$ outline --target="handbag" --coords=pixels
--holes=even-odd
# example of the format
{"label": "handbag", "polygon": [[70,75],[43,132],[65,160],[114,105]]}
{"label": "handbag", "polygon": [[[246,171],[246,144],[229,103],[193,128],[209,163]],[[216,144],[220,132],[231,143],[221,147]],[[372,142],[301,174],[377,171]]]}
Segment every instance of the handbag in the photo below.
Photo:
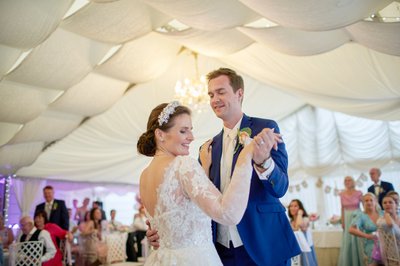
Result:
{"label": "handbag", "polygon": [[382,258],[380,248],[379,242],[378,240],[374,240],[373,251],[372,249],[372,254],[371,258],[375,261],[380,262],[382,261]]}

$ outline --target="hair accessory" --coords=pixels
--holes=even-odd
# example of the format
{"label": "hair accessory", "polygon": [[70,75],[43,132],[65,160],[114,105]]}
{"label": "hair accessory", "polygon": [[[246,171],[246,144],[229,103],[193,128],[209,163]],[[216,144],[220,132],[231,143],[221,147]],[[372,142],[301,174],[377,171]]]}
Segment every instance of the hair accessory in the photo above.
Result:
{"label": "hair accessory", "polygon": [[161,126],[165,123],[167,123],[170,117],[174,112],[176,107],[177,107],[181,104],[177,101],[172,101],[174,102],[170,102],[166,107],[164,107],[162,111],[158,117],[158,122],[160,127]]}

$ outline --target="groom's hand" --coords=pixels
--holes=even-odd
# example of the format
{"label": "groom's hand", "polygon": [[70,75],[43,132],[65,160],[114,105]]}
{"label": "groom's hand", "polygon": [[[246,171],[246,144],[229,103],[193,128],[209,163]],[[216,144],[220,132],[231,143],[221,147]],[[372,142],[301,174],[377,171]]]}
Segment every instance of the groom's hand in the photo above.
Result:
{"label": "groom's hand", "polygon": [[146,232],[146,236],[148,240],[150,245],[155,249],[158,249],[159,247],[159,236],[157,230],[155,230],[151,229],[151,226],[149,221],[146,221],[146,225],[147,224],[149,228]]}
{"label": "groom's hand", "polygon": [[256,144],[254,148],[253,161],[257,164],[261,164],[267,160],[271,155],[271,151],[273,147],[276,151],[278,148],[278,143],[282,143],[281,135],[279,134],[274,132],[274,128],[270,129],[271,128],[264,128],[261,132],[254,137],[255,144]]}

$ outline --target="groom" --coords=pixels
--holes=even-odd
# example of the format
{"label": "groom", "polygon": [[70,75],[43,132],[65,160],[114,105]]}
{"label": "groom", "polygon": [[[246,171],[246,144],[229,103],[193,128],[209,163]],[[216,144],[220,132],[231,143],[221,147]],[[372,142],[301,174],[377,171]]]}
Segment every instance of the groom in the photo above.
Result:
{"label": "groom", "polygon": [[[279,129],[275,121],[246,116],[242,111],[242,104],[244,93],[244,86],[242,77],[232,70],[227,68],[222,68],[208,73],[208,93],[210,97],[210,104],[216,116],[223,120],[224,129],[212,139],[212,162],[210,170],[210,178],[223,193],[229,182],[243,144],[238,140],[237,135],[249,135],[256,143],[253,156],[254,166],[248,203],[244,216],[237,226],[225,226],[212,222],[214,243],[224,266],[260,265],[277,266],[290,266],[290,258],[300,254],[300,249],[285,213],[285,209],[279,200],[287,191],[289,182],[287,172],[288,161],[284,143],[280,140]],[[148,230],[146,234],[152,246],[158,247],[158,236],[155,230]]]}
{"label": "groom", "polygon": [[232,70],[227,68],[221,68],[208,74],[208,93],[210,97],[210,104],[215,114],[223,121],[224,129],[212,139],[212,164],[210,170],[210,177],[216,186],[223,192],[229,181],[242,146],[235,137],[234,143],[235,149],[230,149],[226,147],[230,141],[228,135],[248,134],[256,141],[255,152],[253,158],[254,164],[248,205],[241,221],[237,226],[224,226],[213,222],[213,235],[218,252],[224,265],[290,265],[290,258],[299,254],[300,250],[285,213],[285,209],[278,199],[286,193],[289,184],[287,172],[288,161],[285,144],[277,139],[279,129],[276,121],[246,116],[242,111],[242,104],[244,93],[244,85],[242,77]]}

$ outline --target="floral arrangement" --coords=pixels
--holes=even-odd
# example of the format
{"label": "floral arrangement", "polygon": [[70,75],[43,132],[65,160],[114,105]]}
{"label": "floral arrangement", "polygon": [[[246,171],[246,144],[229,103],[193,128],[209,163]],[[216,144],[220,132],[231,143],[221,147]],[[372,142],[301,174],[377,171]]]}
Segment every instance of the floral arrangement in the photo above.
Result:
{"label": "floral arrangement", "polygon": [[341,216],[335,215],[334,215],[329,219],[329,223],[335,225],[340,224],[341,222]]}
{"label": "floral arrangement", "polygon": [[312,223],[313,222],[317,221],[320,217],[317,213],[312,213],[309,215],[309,219]]}
{"label": "floral arrangement", "polygon": [[56,210],[58,206],[57,202],[54,202],[52,208],[54,210]]}
{"label": "floral arrangement", "polygon": [[234,151],[235,154],[239,148],[239,146],[243,146],[250,142],[251,138],[252,130],[248,127],[246,127],[239,130],[238,131],[238,141]]}

